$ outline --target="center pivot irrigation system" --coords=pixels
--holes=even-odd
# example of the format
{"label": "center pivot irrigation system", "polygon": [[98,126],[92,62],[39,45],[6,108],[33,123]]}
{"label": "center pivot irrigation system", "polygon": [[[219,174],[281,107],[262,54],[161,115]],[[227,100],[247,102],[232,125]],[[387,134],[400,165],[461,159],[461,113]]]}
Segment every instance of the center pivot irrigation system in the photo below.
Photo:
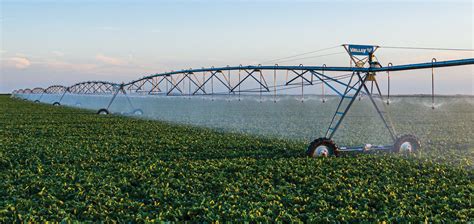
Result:
{"label": "center pivot irrigation system", "polygon": [[[434,110],[434,68],[474,64],[474,58],[445,61],[437,61],[433,58],[432,62],[403,65],[393,65],[389,63],[386,67],[382,67],[374,53],[380,46],[343,44],[342,46],[350,57],[351,67],[309,66],[281,66],[277,64],[270,66],[259,65],[255,66],[232,66],[182,70],[151,75],[126,83],[119,84],[101,81],[93,81],[81,82],[68,87],[57,85],[51,86],[45,89],[41,88],[14,90],[12,95],[39,102],[44,94],[55,94],[61,97],[52,104],[61,106],[61,102],[67,94],[93,95],[102,94],[108,94],[112,96],[106,107],[99,109],[98,114],[109,114],[109,109],[118,95],[126,96],[127,101],[132,108],[134,114],[143,114],[141,110],[134,107],[128,95],[193,96],[210,96],[219,95],[238,96],[239,100],[241,94],[249,93],[263,95],[273,95],[275,103],[277,92],[289,89],[301,88],[301,96],[304,100],[304,87],[320,84],[324,103],[325,85],[340,97],[338,105],[324,136],[311,142],[306,152],[310,157],[329,156],[338,156],[339,152],[348,151],[358,151],[383,150],[406,153],[411,153],[420,148],[419,140],[413,135],[398,135],[386,108],[390,101],[390,72],[420,69],[431,69],[432,87],[432,101]],[[363,95],[367,95],[393,140],[393,145],[381,145],[375,146],[368,144],[356,147],[338,147],[332,139],[357,97]],[[376,77],[380,73],[388,74],[388,85],[387,98],[385,102]],[[273,86],[267,80],[269,75],[273,75]],[[343,72],[346,74],[328,75],[328,72]],[[244,83],[252,84],[251,88],[244,88]],[[214,91],[217,87],[224,92]],[[443,49],[447,50],[460,50],[458,49]],[[285,78],[281,78],[282,74]]]}

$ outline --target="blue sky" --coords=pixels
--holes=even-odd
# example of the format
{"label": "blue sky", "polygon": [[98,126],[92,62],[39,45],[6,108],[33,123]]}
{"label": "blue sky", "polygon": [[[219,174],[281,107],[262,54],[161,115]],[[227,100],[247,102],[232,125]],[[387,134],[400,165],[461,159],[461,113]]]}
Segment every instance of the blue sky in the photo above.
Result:
{"label": "blue sky", "polygon": [[[116,82],[131,80],[145,75],[183,68],[250,64],[345,43],[354,43],[393,46],[440,47],[453,48],[473,48],[473,1],[142,1],[84,1],[74,0],[52,1],[0,0],[0,42],[1,58],[0,92],[9,92],[14,89],[38,86],[46,87],[52,84],[63,84],[68,85],[85,80],[107,80]],[[473,57],[472,52],[418,51],[407,51],[382,49],[378,51],[378,59],[384,64],[391,62],[395,64],[422,62],[430,61],[432,57],[442,60]],[[440,69],[438,92],[445,94],[474,94],[473,65],[459,68]],[[394,91],[401,93],[429,93],[429,70],[403,73],[394,78]],[[280,64],[331,65],[348,65],[348,57],[343,55],[332,56],[287,62]]]}

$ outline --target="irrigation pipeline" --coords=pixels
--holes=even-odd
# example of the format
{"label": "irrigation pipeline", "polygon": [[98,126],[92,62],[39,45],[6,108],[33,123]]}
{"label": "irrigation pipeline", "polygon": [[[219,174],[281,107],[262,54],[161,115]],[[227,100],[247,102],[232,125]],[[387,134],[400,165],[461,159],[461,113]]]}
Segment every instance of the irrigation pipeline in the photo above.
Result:
{"label": "irrigation pipeline", "polygon": [[[73,93],[85,94],[98,93],[111,93],[121,86],[137,92],[143,92],[147,90],[149,94],[160,92],[169,95],[173,92],[177,92],[184,93],[179,86],[184,81],[192,83],[193,89],[191,95],[200,95],[197,93],[207,93],[205,90],[210,83],[214,86],[214,82],[223,84],[228,91],[233,92],[240,92],[244,82],[252,82],[262,87],[263,91],[268,92],[270,87],[266,83],[263,73],[263,71],[271,72],[282,71],[291,73],[292,79],[282,84],[273,85],[279,87],[284,85],[289,86],[296,83],[295,79],[302,79],[310,84],[323,83],[332,90],[336,89],[328,83],[330,81],[336,84],[341,84],[344,88],[346,85],[339,80],[347,78],[347,75],[335,76],[331,77],[323,72],[351,72],[351,73],[390,72],[419,69],[423,69],[474,64],[474,58],[470,59],[431,62],[416,64],[400,65],[396,65],[378,68],[338,67],[314,66],[242,66],[194,69],[169,72],[147,76],[130,82],[121,84],[99,81],[93,81],[81,82],[68,87],[58,88],[57,85],[44,89],[45,93],[62,93],[66,91]],[[231,85],[230,81],[224,78],[237,76],[236,71],[243,76],[241,78],[239,74],[239,84]],[[26,94],[31,93],[31,89],[17,90],[14,92]],[[203,72],[202,81],[199,81],[195,74]],[[168,91],[164,92],[165,87],[162,85],[169,85]],[[224,71],[233,72],[224,77]],[[257,76],[262,77],[264,81],[260,81]],[[311,81],[312,78],[317,78],[318,81]],[[175,79],[179,76],[179,80]]]}
{"label": "irrigation pipeline", "polygon": [[[360,66],[355,67],[307,66],[279,66],[278,64],[271,66],[260,65],[215,67],[174,71],[150,75],[122,84],[100,81],[93,81],[81,82],[68,87],[54,85],[45,89],[41,88],[15,90],[14,94],[38,94],[63,93],[63,97],[66,92],[81,94],[111,94],[120,92],[139,93],[175,95],[209,95],[207,86],[211,85],[211,95],[213,94],[215,84],[223,86],[226,94],[254,91],[262,93],[273,91],[276,96],[276,92],[299,87],[303,96],[304,87],[322,83],[323,95],[325,86],[340,96],[344,95],[339,89],[349,87],[345,80],[357,74],[374,74],[378,72],[386,72],[390,76],[390,72],[420,69],[431,69],[433,74],[434,69],[440,67],[456,66],[474,64],[474,58],[444,61],[433,61],[424,63],[401,65],[391,65],[386,67]],[[341,52],[315,55],[313,54],[334,49],[340,45],[264,61],[264,63],[281,61],[285,62],[341,54]],[[379,48],[394,49],[427,50],[473,51],[474,49],[448,48],[409,47],[389,46],[372,46],[356,45],[360,47],[371,47],[375,50]],[[283,83],[277,83],[277,75],[277,71],[282,71],[286,73],[286,78]],[[326,75],[330,72],[349,72],[349,74],[333,76]],[[267,85],[268,73],[273,73],[273,85]],[[250,83],[256,84],[257,88],[243,88],[245,83]],[[367,64],[368,59],[361,59],[352,61],[356,64],[361,61]],[[238,83],[233,84],[231,79],[238,75]],[[198,78],[196,74],[202,74],[202,81]],[[184,84],[188,84],[186,93]],[[343,45],[348,52],[347,46],[354,45]],[[370,56],[376,58],[371,52]],[[353,60],[354,59],[353,55],[349,54]],[[263,72],[267,72],[266,78]],[[300,56],[313,55],[305,57]]]}

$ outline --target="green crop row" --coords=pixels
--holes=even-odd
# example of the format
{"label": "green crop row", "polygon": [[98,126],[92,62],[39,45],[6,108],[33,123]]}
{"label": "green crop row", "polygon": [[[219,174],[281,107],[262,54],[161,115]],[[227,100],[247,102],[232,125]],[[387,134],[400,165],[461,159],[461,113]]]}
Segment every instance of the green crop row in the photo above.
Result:
{"label": "green crop row", "polygon": [[[305,142],[294,141],[217,132],[209,129],[115,116],[99,116],[90,111],[30,103],[0,95],[0,186],[0,223],[20,221],[119,221],[123,222],[178,221],[206,222],[219,221],[348,222],[422,222],[426,220],[436,222],[466,222],[474,220],[473,199],[473,170],[468,166],[455,166],[426,157],[406,157],[395,155],[382,155],[366,154],[345,156],[336,159],[332,158],[311,159],[304,156]],[[433,142],[428,148],[434,150],[443,143]],[[472,151],[472,147],[463,150]]]}

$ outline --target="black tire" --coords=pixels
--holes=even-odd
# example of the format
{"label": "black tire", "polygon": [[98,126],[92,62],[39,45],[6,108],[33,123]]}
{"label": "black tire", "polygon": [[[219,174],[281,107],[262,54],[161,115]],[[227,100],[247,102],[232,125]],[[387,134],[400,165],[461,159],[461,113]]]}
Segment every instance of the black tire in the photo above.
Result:
{"label": "black tire", "polygon": [[40,103],[40,101],[38,100],[33,101],[36,103]]}
{"label": "black tire", "polygon": [[59,106],[62,105],[58,102],[54,102],[53,105],[55,106]]}
{"label": "black tire", "polygon": [[101,109],[99,109],[97,113],[97,114],[102,115],[106,115],[110,114],[108,110],[103,108]]}
{"label": "black tire", "polygon": [[142,115],[145,113],[140,109],[135,109],[132,113],[132,115]]}
{"label": "black tire", "polygon": [[[312,158],[319,157],[323,157],[338,156],[338,148],[336,144],[335,144],[333,140],[326,138],[319,138],[310,143],[306,152],[306,154],[310,157],[314,157]],[[323,151],[317,151],[318,147],[320,147],[323,146],[326,148],[322,148]]]}
{"label": "black tire", "polygon": [[405,154],[417,152],[421,147],[421,143],[417,137],[413,135],[407,134],[408,135],[403,135],[398,138],[397,139],[394,144],[392,151],[396,153],[405,153]]}

